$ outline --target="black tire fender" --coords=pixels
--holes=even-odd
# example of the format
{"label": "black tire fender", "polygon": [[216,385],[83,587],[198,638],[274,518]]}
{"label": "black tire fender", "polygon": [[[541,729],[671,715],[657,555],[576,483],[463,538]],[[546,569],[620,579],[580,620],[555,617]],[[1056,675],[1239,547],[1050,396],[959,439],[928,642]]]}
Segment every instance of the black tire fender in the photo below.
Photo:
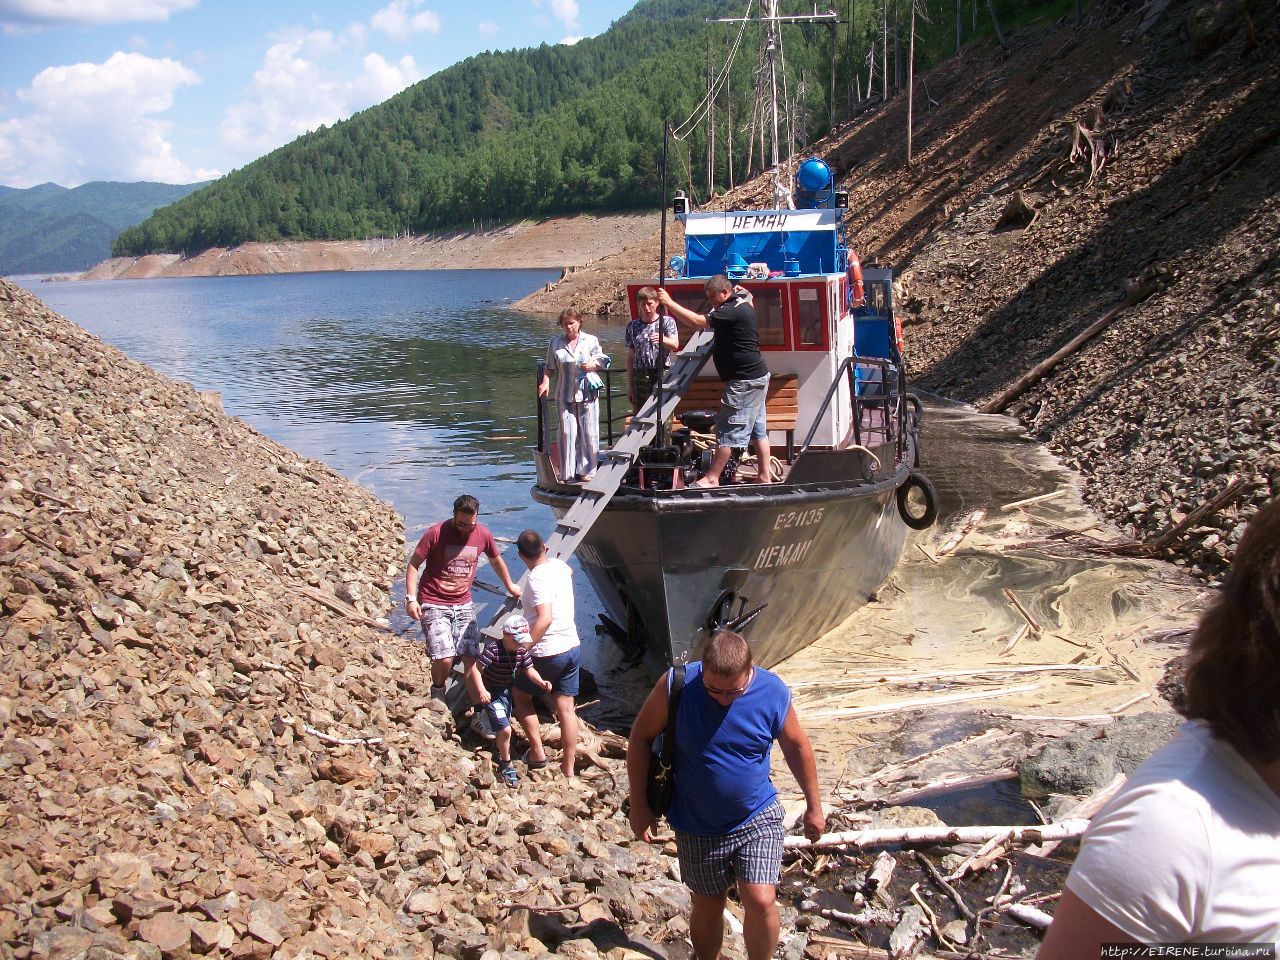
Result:
{"label": "black tire fender", "polygon": [[[905,482],[896,491],[897,504],[901,518],[907,526],[917,530],[923,530],[933,525],[938,518],[937,496],[936,489],[924,473],[918,470],[911,470]],[[918,488],[922,493],[925,503],[925,511],[919,515],[913,514],[908,506],[908,498],[913,488]]]}

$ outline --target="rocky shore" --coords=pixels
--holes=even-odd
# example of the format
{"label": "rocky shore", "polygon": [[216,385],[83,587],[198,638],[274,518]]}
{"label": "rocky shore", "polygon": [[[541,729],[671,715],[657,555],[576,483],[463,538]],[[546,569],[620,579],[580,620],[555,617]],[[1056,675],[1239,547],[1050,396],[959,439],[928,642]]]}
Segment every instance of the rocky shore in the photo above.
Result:
{"label": "rocky shore", "polygon": [[625,958],[628,944],[681,936],[684,895],[659,849],[633,843],[620,807],[619,772],[588,771],[572,785],[538,772],[514,791],[498,783],[486,750],[460,742],[448,712],[430,699],[420,651],[379,623],[404,556],[402,521],[390,508],[320,463],[304,459],[203,403],[191,387],[166,379],[49,311],[25,291],[0,280],[0,827],[0,952],[9,957],[479,957],[485,953]]}

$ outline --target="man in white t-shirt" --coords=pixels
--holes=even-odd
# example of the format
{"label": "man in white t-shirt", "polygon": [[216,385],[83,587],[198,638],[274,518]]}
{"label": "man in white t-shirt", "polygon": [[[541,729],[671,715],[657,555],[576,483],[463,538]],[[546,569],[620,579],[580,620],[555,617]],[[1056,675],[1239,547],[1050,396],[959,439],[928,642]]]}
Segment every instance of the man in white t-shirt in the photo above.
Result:
{"label": "man in white t-shirt", "polygon": [[[535,530],[522,531],[517,540],[517,550],[529,571],[520,601],[534,643],[530,651],[538,674],[552,684],[551,694],[562,737],[561,771],[566,778],[573,778],[578,732],[575,699],[579,691],[580,643],[576,628],[571,568],[562,560],[547,556],[544,541]],[[514,711],[525,730],[531,746],[523,758],[529,770],[540,769],[548,764],[532,695],[543,692],[519,674],[513,686]]]}

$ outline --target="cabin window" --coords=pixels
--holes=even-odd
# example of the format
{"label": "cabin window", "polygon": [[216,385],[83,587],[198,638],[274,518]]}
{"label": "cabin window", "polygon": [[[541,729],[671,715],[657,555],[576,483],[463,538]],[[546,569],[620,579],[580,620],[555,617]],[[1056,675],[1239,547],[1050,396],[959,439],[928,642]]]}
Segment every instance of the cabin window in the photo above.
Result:
{"label": "cabin window", "polygon": [[759,339],[762,348],[788,348],[786,321],[782,300],[782,289],[774,287],[756,287],[751,290],[757,315]]}
{"label": "cabin window", "polygon": [[826,284],[790,284],[792,316],[794,326],[793,337],[794,349],[828,349],[827,313],[825,309],[827,294]]}
{"label": "cabin window", "polygon": [[881,282],[875,283],[867,283],[865,287],[866,295],[865,309],[871,312],[879,314],[889,314],[889,284]]}

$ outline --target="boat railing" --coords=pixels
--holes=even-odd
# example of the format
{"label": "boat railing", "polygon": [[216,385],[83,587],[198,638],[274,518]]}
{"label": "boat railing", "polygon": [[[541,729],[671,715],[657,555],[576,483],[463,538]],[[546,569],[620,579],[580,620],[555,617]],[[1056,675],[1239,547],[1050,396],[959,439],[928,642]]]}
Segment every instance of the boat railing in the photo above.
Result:
{"label": "boat railing", "polygon": [[798,454],[803,454],[811,445],[841,384],[846,382],[849,392],[853,441],[856,446],[864,446],[864,432],[873,430],[881,434],[884,443],[896,440],[898,460],[903,456],[902,399],[905,392],[904,372],[889,359],[851,355],[842,361],[814,417]]}
{"label": "boat railing", "polygon": [[[605,388],[600,391],[600,422],[603,447],[607,449],[613,446],[624,431],[630,412],[630,403],[615,405],[614,399],[627,400],[626,391],[616,389],[617,379],[620,375],[625,385],[626,370],[607,369],[599,372],[605,382]],[[537,441],[536,450],[541,453],[548,452],[552,432],[547,425],[554,421],[551,412],[553,402],[550,396],[537,397]],[[545,373],[546,361],[539,359],[537,363],[535,382],[535,395]]]}

